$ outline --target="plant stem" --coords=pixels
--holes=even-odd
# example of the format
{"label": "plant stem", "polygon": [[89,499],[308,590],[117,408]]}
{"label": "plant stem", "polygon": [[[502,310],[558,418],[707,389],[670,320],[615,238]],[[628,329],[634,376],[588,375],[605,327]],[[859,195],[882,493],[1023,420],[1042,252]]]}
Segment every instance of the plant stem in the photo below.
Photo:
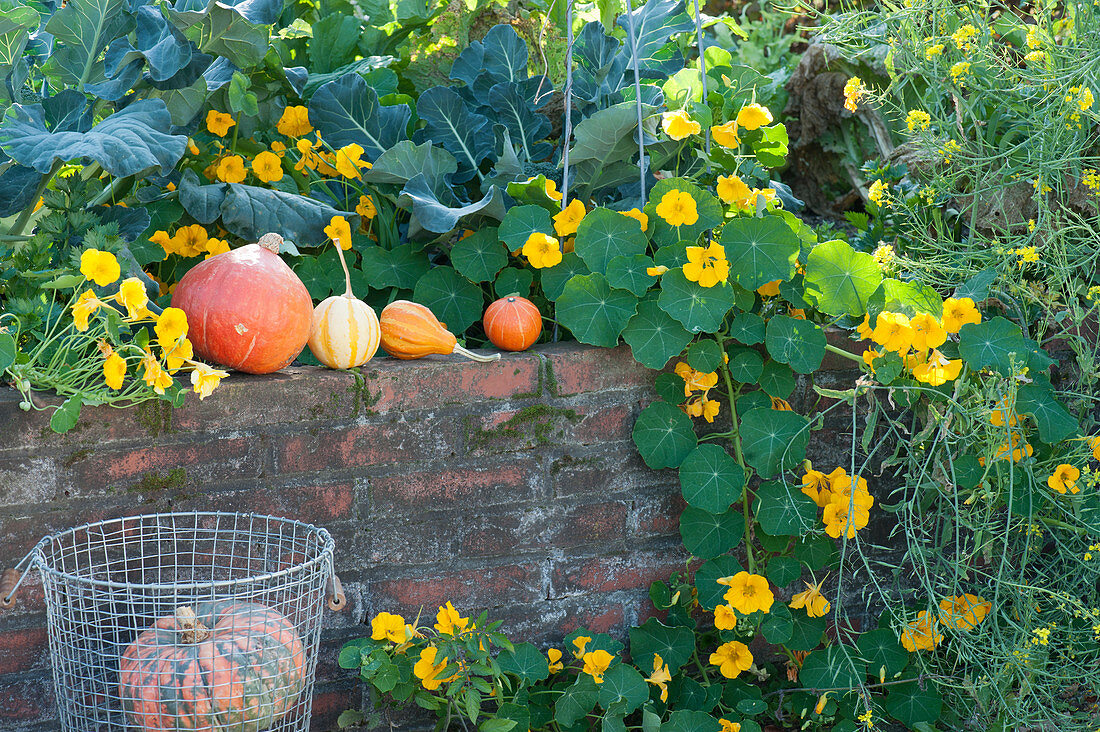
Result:
{"label": "plant stem", "polygon": [[830,344],[826,344],[825,348],[827,352],[829,352],[857,363],[863,363],[863,358]]}

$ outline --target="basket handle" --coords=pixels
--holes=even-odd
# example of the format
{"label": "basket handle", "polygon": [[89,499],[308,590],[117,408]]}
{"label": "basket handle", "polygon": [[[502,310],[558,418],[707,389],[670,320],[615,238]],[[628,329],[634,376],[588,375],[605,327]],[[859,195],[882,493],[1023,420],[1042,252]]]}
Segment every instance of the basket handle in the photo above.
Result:
{"label": "basket handle", "polygon": [[332,573],[326,589],[327,601],[328,608],[334,611],[340,612],[347,608],[347,599],[340,580],[336,574]]}
{"label": "basket handle", "polygon": [[15,604],[15,594],[22,579],[23,573],[16,569],[10,568],[3,571],[2,575],[0,575],[0,609],[11,609]]}

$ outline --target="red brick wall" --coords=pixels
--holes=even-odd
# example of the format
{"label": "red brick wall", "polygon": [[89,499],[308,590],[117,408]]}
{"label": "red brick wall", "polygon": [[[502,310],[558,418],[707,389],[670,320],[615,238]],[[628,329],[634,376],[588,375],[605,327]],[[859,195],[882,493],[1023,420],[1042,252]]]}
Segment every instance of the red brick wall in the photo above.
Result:
{"label": "red brick wall", "polygon": [[[86,409],[74,431],[60,437],[49,432],[47,414],[21,412],[14,392],[0,388],[0,564],[10,566],[46,534],[91,520],[173,510],[241,510],[291,517],[326,527],[335,536],[337,570],[350,600],[348,611],[326,615],[316,701],[316,729],[332,729],[340,710],[362,706],[361,687],[334,663],[341,643],[365,632],[363,621],[382,609],[414,616],[422,608],[432,614],[446,599],[470,614],[486,608],[516,637],[549,643],[578,625],[620,632],[644,613],[647,584],[684,566],[677,526],[681,498],[675,473],[647,470],[630,440],[634,416],[651,397],[652,373],[637,365],[626,348],[611,350],[558,345],[484,364],[440,356],[408,363],[382,357],[356,375],[303,367],[263,378],[233,374],[212,397],[173,411],[154,404],[131,410]],[[15,609],[0,612],[0,729],[22,732],[56,730],[41,589],[35,573],[21,589]]]}

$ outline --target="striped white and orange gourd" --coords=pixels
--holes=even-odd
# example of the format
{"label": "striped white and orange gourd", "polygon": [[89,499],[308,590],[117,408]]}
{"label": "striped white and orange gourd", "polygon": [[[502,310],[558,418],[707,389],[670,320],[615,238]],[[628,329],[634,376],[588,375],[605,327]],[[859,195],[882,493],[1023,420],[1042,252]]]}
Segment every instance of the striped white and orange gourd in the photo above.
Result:
{"label": "striped white and orange gourd", "polygon": [[369,361],[376,354],[380,341],[380,325],[377,315],[369,305],[354,297],[349,272],[341,249],[337,243],[337,249],[346,280],[346,292],[342,295],[334,295],[327,298],[314,308],[308,345],[312,353],[322,364],[335,369],[348,369],[358,367]]}

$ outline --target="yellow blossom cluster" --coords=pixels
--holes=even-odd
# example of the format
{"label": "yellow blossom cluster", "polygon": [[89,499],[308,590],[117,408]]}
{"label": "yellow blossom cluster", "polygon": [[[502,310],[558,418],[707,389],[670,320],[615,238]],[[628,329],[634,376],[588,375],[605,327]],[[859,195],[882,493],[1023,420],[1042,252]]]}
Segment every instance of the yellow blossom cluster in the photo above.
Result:
{"label": "yellow blossom cluster", "polygon": [[955,334],[967,323],[980,323],[981,317],[971,298],[948,298],[944,303],[942,320],[928,313],[918,313],[910,317],[903,314],[886,311],[880,312],[872,329],[867,316],[859,329],[861,337],[872,339],[879,348],[870,349],[862,355],[873,374],[875,360],[890,352],[896,353],[916,380],[936,387],[959,377],[962,367],[962,359],[949,359],[939,349],[947,340],[949,334]]}
{"label": "yellow blossom cluster", "polygon": [[180,227],[170,236],[165,230],[158,230],[148,238],[151,242],[162,247],[166,258],[171,254],[176,254],[188,258],[203,255],[207,258],[230,251],[229,243],[224,239],[210,236],[208,231],[199,223]]}
{"label": "yellow blossom cluster", "polygon": [[801,491],[823,509],[823,520],[827,534],[834,538],[839,538],[843,535],[850,539],[855,538],[856,532],[868,526],[870,515],[870,509],[874,504],[874,498],[869,492],[866,479],[860,476],[850,476],[843,467],[838,467],[827,474],[808,466],[802,478]]}
{"label": "yellow blossom cluster", "polygon": [[858,103],[869,91],[862,81],[859,77],[851,77],[846,83],[843,90],[844,104],[845,109],[853,113],[857,111],[858,107]]}
{"label": "yellow blossom cluster", "polygon": [[[674,372],[683,379],[685,384],[684,393],[688,400],[680,408],[691,417],[703,417],[708,423],[712,423],[720,410],[720,403],[716,400],[709,398],[709,391],[717,385],[718,377],[717,372],[704,373],[696,370],[684,362],[678,362],[675,367]],[[695,392],[701,392],[698,398],[691,398]]]}

